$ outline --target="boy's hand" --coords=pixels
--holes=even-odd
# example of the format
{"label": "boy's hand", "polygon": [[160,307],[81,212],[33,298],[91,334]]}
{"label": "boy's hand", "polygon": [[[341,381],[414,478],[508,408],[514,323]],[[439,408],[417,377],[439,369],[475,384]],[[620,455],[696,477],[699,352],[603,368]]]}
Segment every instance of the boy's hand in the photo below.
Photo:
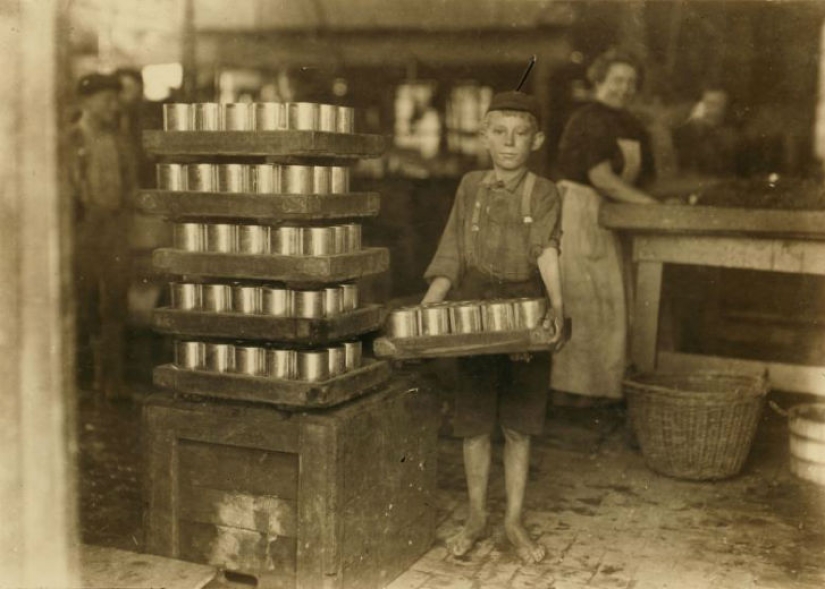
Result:
{"label": "boy's hand", "polygon": [[563,309],[551,310],[546,314],[541,327],[547,330],[553,329],[553,335],[549,344],[552,351],[557,352],[561,350],[566,343],[567,339],[564,329],[564,318]]}

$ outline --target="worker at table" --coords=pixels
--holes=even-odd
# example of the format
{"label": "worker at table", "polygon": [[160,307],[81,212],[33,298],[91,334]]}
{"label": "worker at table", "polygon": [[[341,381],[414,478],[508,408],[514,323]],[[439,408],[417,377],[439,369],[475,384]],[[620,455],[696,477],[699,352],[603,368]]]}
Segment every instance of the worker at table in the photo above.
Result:
{"label": "worker at table", "polygon": [[587,72],[595,88],[595,101],[574,113],[565,128],[560,143],[558,166],[564,180],[561,184],[563,195],[561,262],[563,292],[567,315],[571,317],[574,326],[571,340],[553,359],[553,368],[550,382],[553,393],[553,403],[558,405],[589,406],[599,404],[599,400],[617,401],[622,398],[622,384],[627,362],[628,304],[626,271],[618,235],[599,226],[598,213],[603,201],[655,205],[658,201],[643,190],[655,175],[650,139],[642,124],[627,110],[642,80],[643,70],[632,56],[612,50],[597,58]]}

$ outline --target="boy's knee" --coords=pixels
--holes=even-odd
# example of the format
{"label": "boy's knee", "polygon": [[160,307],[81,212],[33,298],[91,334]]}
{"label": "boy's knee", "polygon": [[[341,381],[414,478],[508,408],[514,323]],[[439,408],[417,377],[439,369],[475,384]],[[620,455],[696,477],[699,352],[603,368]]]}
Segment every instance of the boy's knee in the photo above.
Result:
{"label": "boy's knee", "polygon": [[506,441],[508,443],[524,444],[529,443],[531,435],[525,434],[504,426],[501,427],[501,428]]}

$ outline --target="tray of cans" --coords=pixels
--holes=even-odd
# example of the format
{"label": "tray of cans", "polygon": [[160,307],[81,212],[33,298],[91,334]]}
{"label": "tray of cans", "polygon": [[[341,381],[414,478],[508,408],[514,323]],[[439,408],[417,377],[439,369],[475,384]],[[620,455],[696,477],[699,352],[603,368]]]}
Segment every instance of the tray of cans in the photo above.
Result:
{"label": "tray of cans", "polygon": [[[494,300],[452,302],[401,308],[391,311],[386,322],[385,335],[373,341],[375,356],[398,359],[451,357],[548,351],[555,331],[543,327],[543,320],[549,313],[546,299],[519,298]],[[569,322],[565,322],[565,331],[569,330]]]}
{"label": "tray of cans", "polygon": [[384,316],[383,309],[380,305],[359,306],[357,284],[340,284],[313,290],[297,290],[270,284],[241,284],[176,282],[170,284],[172,307],[155,309],[153,315],[153,326],[157,331],[178,335],[256,340],[276,340],[314,344],[348,339],[380,329]]}
{"label": "tray of cans", "polygon": [[360,396],[385,382],[391,373],[387,362],[362,357],[361,341],[350,341],[324,348],[302,349],[255,345],[245,342],[221,342],[181,340],[175,343],[175,362],[155,368],[153,378],[156,385],[187,394],[218,398],[268,403],[284,407],[304,408],[332,406]]}
{"label": "tray of cans", "polygon": [[339,158],[379,157],[386,148],[386,137],[379,135],[355,133],[354,111],[351,107],[304,102],[284,103],[224,103],[170,104],[164,105],[164,130],[144,131],[143,143],[146,150],[159,155],[231,155],[254,156],[305,156]]}
{"label": "tray of cans", "polygon": [[369,217],[378,215],[381,200],[377,193],[349,193],[349,167],[338,166],[220,163],[163,163],[157,165],[157,190],[144,190],[138,196],[136,206],[144,212],[175,218],[197,217],[295,220],[354,217]]}
{"label": "tray of cans", "polygon": [[155,250],[152,260],[156,268],[174,274],[283,281],[293,283],[342,282],[385,271],[389,263],[389,252],[384,248],[363,248],[361,242],[361,226],[355,223],[308,227],[284,225],[275,226],[223,223],[192,223],[174,223],[174,247]]}

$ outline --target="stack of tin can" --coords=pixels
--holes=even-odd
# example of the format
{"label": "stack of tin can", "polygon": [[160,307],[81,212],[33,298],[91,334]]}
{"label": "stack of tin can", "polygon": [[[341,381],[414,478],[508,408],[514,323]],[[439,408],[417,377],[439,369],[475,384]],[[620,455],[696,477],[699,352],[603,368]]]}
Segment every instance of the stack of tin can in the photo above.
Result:
{"label": "stack of tin can", "polygon": [[347,341],[321,348],[299,349],[252,345],[247,342],[209,342],[193,340],[177,340],[175,344],[175,365],[181,370],[197,370],[215,373],[229,373],[284,380],[293,380],[307,382],[322,382],[345,374],[360,367],[362,362],[362,342],[358,340]]}
{"label": "stack of tin can", "polygon": [[161,163],[156,165],[157,186],[159,190],[172,191],[272,194],[291,194],[296,195],[319,194],[341,194],[349,192],[350,180],[350,169],[345,166],[329,166],[263,163],[257,164],[229,163]]}
{"label": "stack of tin can", "polygon": [[277,131],[288,130],[315,131],[335,133],[354,133],[354,109],[350,107],[306,102],[279,103],[273,102],[264,103],[202,103],[188,104],[182,103],[164,104],[163,109],[163,130],[168,131]]}
{"label": "stack of tin can", "polygon": [[455,334],[464,334],[514,331],[535,329],[540,325],[547,311],[547,300],[540,298],[522,298],[494,300],[451,302],[396,309],[389,315],[388,328],[389,335],[394,338],[406,338]]}

